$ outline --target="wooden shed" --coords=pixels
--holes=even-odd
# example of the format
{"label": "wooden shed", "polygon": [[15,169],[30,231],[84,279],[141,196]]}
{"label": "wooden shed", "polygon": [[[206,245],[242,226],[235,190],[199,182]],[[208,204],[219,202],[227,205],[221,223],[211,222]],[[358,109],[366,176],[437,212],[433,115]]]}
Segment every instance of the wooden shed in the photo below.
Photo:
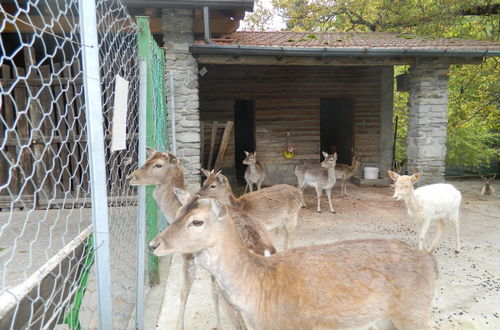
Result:
{"label": "wooden shed", "polygon": [[[445,168],[449,65],[455,64],[479,64],[487,57],[500,56],[500,43],[440,38],[420,38],[416,36],[385,33],[252,32],[236,31],[245,11],[252,10],[254,0],[155,0],[150,2],[127,0],[127,5],[136,13],[145,13],[151,16],[151,30],[163,39],[166,56],[166,87],[171,126],[172,147],[185,165],[187,183],[195,188],[200,182],[200,167],[211,168],[214,164],[208,164],[213,123],[221,126],[228,121],[234,121],[234,129],[219,167],[232,178],[242,176],[244,150],[257,152],[258,158],[266,165],[267,177],[265,184],[294,183],[293,165],[302,160],[320,162],[321,150],[338,153],[339,162],[350,163],[353,152],[362,157],[363,165],[379,167],[382,174],[391,167],[393,136],[392,119],[393,115],[394,65],[410,65],[405,87],[409,93],[409,127],[407,155],[409,170],[423,173],[422,182],[441,181]],[[283,151],[289,143],[294,147],[294,158],[283,158]],[[221,139],[221,128],[214,145]]]}

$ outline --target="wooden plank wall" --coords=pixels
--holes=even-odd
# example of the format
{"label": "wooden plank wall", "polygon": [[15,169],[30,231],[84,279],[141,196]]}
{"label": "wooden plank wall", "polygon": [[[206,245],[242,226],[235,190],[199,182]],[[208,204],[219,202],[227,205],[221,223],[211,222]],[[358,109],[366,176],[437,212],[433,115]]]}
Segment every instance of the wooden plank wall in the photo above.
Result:
{"label": "wooden plank wall", "polygon": [[[293,165],[299,160],[318,161],[320,152],[319,119],[320,98],[349,98],[354,100],[354,144],[355,152],[360,155],[365,163],[377,164],[379,160],[380,122],[380,97],[381,67],[299,67],[261,66],[233,66],[205,65],[209,72],[200,79],[200,117],[203,122],[233,120],[234,100],[254,100],[256,121],[256,146],[259,158],[265,165]],[[295,149],[295,157],[289,161],[281,155],[286,145],[286,131],[291,132],[291,142]],[[234,167],[234,141],[231,141],[222,167]],[[210,130],[205,129],[205,158],[207,153]]]}

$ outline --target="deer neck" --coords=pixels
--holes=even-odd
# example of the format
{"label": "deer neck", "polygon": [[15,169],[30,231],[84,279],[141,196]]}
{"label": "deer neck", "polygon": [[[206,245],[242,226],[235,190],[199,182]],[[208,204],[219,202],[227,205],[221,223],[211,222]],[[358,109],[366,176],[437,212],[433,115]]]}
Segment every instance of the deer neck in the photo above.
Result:
{"label": "deer neck", "polygon": [[412,188],[409,194],[404,198],[405,204],[410,215],[417,215],[419,211],[419,207],[414,191],[414,189]]}
{"label": "deer neck", "polygon": [[184,176],[182,175],[167,176],[164,181],[157,185],[153,193],[153,197],[157,203],[157,204],[166,217],[168,217],[167,221],[170,223],[174,220],[178,209],[181,207],[181,203],[178,200],[175,194],[173,189],[176,188],[185,189]]}
{"label": "deer neck", "polygon": [[203,250],[197,254],[197,263],[209,271],[223,291],[230,302],[243,312],[252,304],[257,303],[250,297],[257,297],[254,293],[262,291],[262,279],[263,273],[267,272],[266,267],[258,259],[263,257],[252,254],[245,245],[233,222],[227,218],[222,235],[223,239],[218,239],[213,246]]}
{"label": "deer neck", "polygon": [[329,167],[327,171],[328,172],[328,176],[327,183],[330,185],[336,181],[335,171],[335,167]]}
{"label": "deer neck", "polygon": [[250,171],[252,174],[256,174],[257,172],[257,166],[256,168],[257,163],[254,163],[249,165]]}

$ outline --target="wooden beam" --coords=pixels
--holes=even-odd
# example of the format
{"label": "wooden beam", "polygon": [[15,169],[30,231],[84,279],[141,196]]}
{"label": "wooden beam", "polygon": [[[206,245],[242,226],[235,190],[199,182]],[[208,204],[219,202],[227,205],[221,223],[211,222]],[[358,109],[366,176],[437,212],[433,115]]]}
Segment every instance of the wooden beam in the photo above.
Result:
{"label": "wooden beam", "polygon": [[197,61],[200,64],[233,65],[266,65],[289,66],[358,66],[375,65],[379,66],[396,65],[409,65],[417,63],[415,58],[354,58],[350,57],[342,58],[329,58],[319,59],[312,57],[286,57],[278,59],[273,56],[241,56],[236,58],[229,55],[196,55]]}
{"label": "wooden beam", "polygon": [[[379,58],[355,58],[351,57],[339,58],[326,58],[320,59],[313,57],[286,57],[279,59],[273,56],[244,56],[236,57],[228,55],[195,55],[198,64],[231,65],[264,65],[287,66],[376,66],[401,65],[413,65],[417,62],[415,57]],[[483,60],[482,58],[462,57],[450,57],[448,58],[442,58],[449,64],[480,64]]]}

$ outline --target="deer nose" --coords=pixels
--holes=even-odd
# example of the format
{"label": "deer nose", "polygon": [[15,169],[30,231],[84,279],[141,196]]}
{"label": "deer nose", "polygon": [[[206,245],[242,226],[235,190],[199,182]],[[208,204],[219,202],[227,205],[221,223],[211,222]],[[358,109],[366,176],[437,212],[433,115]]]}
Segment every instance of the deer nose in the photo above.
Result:
{"label": "deer nose", "polygon": [[127,180],[131,180],[135,178],[135,177],[134,173],[131,173],[131,174],[127,176]]}
{"label": "deer nose", "polygon": [[150,242],[149,246],[149,250],[153,253],[156,248],[160,245],[160,242],[158,241],[153,241],[151,242]]}

